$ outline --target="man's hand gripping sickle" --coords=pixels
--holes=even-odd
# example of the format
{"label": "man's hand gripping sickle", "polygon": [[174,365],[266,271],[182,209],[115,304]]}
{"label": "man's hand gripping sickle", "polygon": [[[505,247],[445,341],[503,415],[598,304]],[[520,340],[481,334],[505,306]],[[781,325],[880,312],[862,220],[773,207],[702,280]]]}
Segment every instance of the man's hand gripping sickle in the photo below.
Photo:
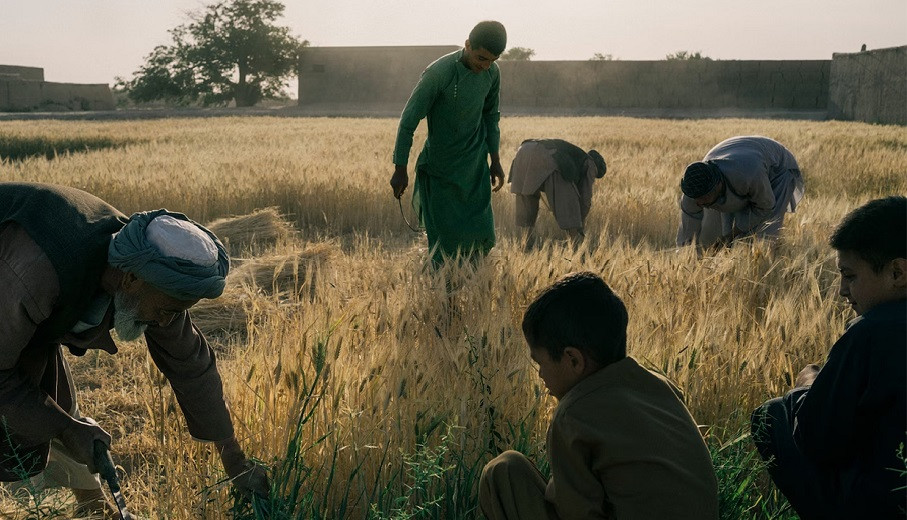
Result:
{"label": "man's hand gripping sickle", "polygon": [[398,199],[401,197],[408,185],[408,174],[406,165],[395,165],[395,170],[391,178],[390,182],[393,192],[394,197]]}
{"label": "man's hand gripping sickle", "polygon": [[86,465],[91,473],[98,473],[99,469],[95,465],[94,461],[95,445],[96,440],[103,442],[106,446],[110,446],[112,438],[108,433],[99,426],[97,422],[89,417],[78,419],[73,418],[69,426],[59,434],[58,438],[67,449],[71,457],[77,461]]}
{"label": "man's hand gripping sickle", "polygon": [[505,183],[505,175],[498,156],[495,154],[491,156],[490,174],[490,178],[492,185],[492,191],[495,192],[499,191]]}

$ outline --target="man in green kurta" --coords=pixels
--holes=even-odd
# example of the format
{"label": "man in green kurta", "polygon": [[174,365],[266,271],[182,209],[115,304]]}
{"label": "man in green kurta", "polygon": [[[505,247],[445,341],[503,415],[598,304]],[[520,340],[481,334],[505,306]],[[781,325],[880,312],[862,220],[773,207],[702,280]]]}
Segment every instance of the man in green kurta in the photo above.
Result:
{"label": "man in green kurta", "polygon": [[491,203],[491,192],[500,190],[504,183],[504,175],[499,156],[499,109],[500,73],[495,61],[506,47],[506,30],[500,22],[484,21],[475,26],[465,43],[464,48],[439,58],[425,69],[402,113],[393,156],[395,170],[390,182],[395,197],[400,198],[408,184],[407,166],[414,133],[420,121],[427,116],[428,136],[417,161],[413,200],[413,206],[426,230],[433,261],[437,266],[446,257],[453,257],[459,254],[470,257],[487,253],[496,244]]}

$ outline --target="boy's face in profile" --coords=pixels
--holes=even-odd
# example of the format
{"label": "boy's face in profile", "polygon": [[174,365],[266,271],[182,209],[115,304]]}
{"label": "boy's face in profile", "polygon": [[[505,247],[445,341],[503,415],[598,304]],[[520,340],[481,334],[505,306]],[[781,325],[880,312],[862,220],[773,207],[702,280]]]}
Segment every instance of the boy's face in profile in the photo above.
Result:
{"label": "boy's face in profile", "polygon": [[550,355],[546,348],[534,347],[530,344],[530,353],[533,360],[539,367],[538,372],[550,394],[559,400],[585,376],[585,359],[582,353],[578,349],[568,346],[559,360],[555,361]]}
{"label": "boy's face in profile", "polygon": [[858,315],[862,315],[877,305],[903,298],[907,295],[907,275],[904,271],[905,259],[895,259],[887,263],[879,273],[875,272],[869,262],[865,260],[855,251],[843,250],[837,252],[837,263],[841,276],[839,294],[847,300]]}

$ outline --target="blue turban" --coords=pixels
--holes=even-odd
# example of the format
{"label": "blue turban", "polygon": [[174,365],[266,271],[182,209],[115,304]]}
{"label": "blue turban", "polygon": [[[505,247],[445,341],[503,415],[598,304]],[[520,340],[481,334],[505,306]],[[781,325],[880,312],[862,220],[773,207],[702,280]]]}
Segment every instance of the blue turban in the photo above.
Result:
{"label": "blue turban", "polygon": [[[170,296],[179,300],[187,301],[220,296],[225,286],[225,278],[229,270],[229,258],[223,245],[213,233],[182,214],[161,209],[133,214],[126,225],[112,238],[108,250],[108,262],[111,266],[133,274]],[[165,217],[153,225],[152,221],[159,217]]]}

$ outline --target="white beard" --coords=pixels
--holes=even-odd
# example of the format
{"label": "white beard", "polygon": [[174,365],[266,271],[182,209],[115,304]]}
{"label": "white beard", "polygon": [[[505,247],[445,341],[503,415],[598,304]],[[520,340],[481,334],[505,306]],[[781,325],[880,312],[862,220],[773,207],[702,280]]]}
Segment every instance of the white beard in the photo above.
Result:
{"label": "white beard", "polygon": [[123,292],[117,291],[114,295],[114,329],[121,340],[126,341],[132,341],[137,339],[143,335],[148,325],[138,322],[138,306],[137,302],[129,300]]}

